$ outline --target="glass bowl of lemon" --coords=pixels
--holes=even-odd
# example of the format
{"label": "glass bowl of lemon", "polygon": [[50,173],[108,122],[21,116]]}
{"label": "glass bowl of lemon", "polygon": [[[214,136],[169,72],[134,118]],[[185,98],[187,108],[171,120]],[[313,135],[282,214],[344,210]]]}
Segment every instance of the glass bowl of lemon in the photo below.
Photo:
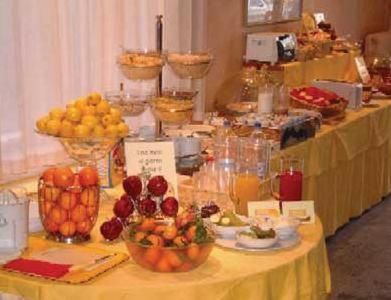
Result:
{"label": "glass bowl of lemon", "polygon": [[113,107],[98,93],[92,93],[88,95],[71,101],[66,105],[65,109],[59,108],[54,108],[50,110],[49,114],[40,118],[36,122],[36,132],[42,135],[55,137],[60,141],[69,155],[80,163],[84,164],[88,161],[94,162],[105,157],[105,156],[120,139],[129,135],[130,131],[129,127],[123,120],[121,111],[117,108]]}

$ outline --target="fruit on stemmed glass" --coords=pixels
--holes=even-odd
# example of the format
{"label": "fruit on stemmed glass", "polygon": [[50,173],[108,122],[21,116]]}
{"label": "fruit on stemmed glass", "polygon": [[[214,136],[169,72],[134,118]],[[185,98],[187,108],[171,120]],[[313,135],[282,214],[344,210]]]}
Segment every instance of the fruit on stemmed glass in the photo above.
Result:
{"label": "fruit on stemmed glass", "polygon": [[92,93],[85,97],[81,97],[68,103],[65,109],[59,108],[54,108],[45,116],[37,120],[36,125],[37,130],[42,133],[60,137],[123,137],[128,135],[129,131],[128,125],[123,121],[121,112],[117,108],[111,107],[109,103],[98,93]]}

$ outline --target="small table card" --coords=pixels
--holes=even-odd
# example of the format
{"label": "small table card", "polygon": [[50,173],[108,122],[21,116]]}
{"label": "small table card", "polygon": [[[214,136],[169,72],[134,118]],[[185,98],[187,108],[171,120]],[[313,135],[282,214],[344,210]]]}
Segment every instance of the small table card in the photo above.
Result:
{"label": "small table card", "polygon": [[361,79],[364,84],[368,84],[370,82],[371,78],[369,73],[365,62],[363,56],[360,56],[355,58],[356,67]]}
{"label": "small table card", "polygon": [[[125,140],[125,151],[127,175],[133,175],[140,174],[143,169],[151,174],[151,176],[158,175],[163,175],[169,184],[169,189],[168,193],[173,194],[178,198],[178,190],[176,168],[175,164],[174,145],[172,141],[141,141]],[[170,193],[170,189],[173,191]]]}
{"label": "small table card", "polygon": [[264,216],[279,217],[280,215],[280,210],[279,201],[273,200],[269,200],[271,201],[252,201],[247,203],[248,205],[248,217]]}
{"label": "small table card", "polygon": [[282,212],[283,216],[295,217],[301,221],[301,223],[306,224],[312,224],[316,221],[315,220],[314,201],[283,201],[282,204]]}

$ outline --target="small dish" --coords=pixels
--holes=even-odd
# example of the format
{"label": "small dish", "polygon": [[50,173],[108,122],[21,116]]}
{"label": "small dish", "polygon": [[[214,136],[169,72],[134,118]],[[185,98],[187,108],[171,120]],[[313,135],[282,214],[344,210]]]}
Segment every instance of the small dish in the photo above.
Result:
{"label": "small dish", "polygon": [[301,222],[297,219],[292,217],[281,216],[274,221],[274,229],[278,235],[281,239],[284,239],[288,238],[297,232],[297,229]]}
{"label": "small dish", "polygon": [[257,238],[255,239],[250,237],[238,234],[237,237],[237,243],[247,248],[251,248],[260,249],[269,248],[276,244],[278,240],[278,234],[276,234],[274,238],[261,238],[263,239]]}
{"label": "small dish", "polygon": [[219,236],[224,239],[235,239],[236,236],[239,232],[249,230],[250,226],[249,225],[241,226],[220,226],[215,224],[214,227],[215,233]]}

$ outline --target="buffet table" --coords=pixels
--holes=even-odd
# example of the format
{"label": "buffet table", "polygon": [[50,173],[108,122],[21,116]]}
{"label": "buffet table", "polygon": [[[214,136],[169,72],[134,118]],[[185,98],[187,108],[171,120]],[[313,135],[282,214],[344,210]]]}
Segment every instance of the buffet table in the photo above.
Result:
{"label": "buffet table", "polygon": [[313,80],[318,79],[330,79],[337,80],[356,81],[358,76],[357,70],[354,59],[359,55],[360,52],[352,51],[348,53],[341,53],[331,54],[321,58],[317,58],[303,62],[295,62],[287,63],[282,65],[283,70],[282,74],[284,83],[289,86],[301,86],[310,85]]}
{"label": "buffet table", "polygon": [[[154,299],[158,296],[162,299],[300,299],[326,299],[330,289],[330,276],[322,226],[318,218],[314,225],[302,225],[299,229],[301,236],[300,244],[290,249],[272,252],[248,253],[225,250],[216,246],[206,263],[194,270],[186,273],[169,274],[155,273],[146,270],[130,260],[104,274],[90,282],[78,285],[62,284],[30,277],[11,274],[0,270],[0,292],[15,294],[31,299]],[[122,241],[111,244],[104,242],[99,232],[99,226],[95,226],[92,235],[92,241],[86,245],[109,250],[127,253],[125,245]],[[98,225],[112,215],[112,201],[105,201],[101,209]],[[121,189],[109,191],[112,195],[118,195]],[[29,243],[34,243],[34,239],[30,239]]]}
{"label": "buffet table", "polygon": [[360,216],[363,212],[382,200],[382,198],[391,192],[391,100],[374,101],[372,107],[365,107],[358,111],[349,111],[344,121],[335,126],[323,125],[316,137],[282,151],[281,155],[295,155],[303,157],[305,161],[303,199],[315,200],[315,209],[322,222],[326,237],[334,234],[337,229],[348,222],[350,218]]}

